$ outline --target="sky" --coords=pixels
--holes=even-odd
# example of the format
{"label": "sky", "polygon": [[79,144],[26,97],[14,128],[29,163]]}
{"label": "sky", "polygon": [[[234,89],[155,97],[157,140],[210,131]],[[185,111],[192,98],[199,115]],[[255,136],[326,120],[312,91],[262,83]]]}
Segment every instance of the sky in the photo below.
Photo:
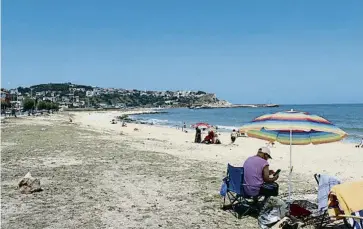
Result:
{"label": "sky", "polygon": [[363,0],[252,0],[248,1],[240,0],[219,1],[213,0],[66,0],[2,0],[2,59],[1,78],[2,87],[11,88],[51,82],[69,82],[104,87],[147,90],[200,90],[216,93],[219,98],[235,103],[269,103],[292,104],[335,103],[363,103]]}

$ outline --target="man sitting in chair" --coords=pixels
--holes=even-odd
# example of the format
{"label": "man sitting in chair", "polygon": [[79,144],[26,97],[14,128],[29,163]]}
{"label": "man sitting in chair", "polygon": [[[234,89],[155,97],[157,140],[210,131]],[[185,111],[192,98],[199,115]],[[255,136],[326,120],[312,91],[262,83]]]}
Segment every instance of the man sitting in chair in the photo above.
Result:
{"label": "man sitting in chair", "polygon": [[243,166],[244,168],[244,188],[245,194],[252,197],[263,196],[278,196],[278,186],[275,182],[279,177],[278,173],[272,177],[269,176],[274,174],[274,171],[269,169],[268,159],[272,159],[270,149],[266,147],[262,147],[258,149],[257,155],[249,157],[245,162]]}

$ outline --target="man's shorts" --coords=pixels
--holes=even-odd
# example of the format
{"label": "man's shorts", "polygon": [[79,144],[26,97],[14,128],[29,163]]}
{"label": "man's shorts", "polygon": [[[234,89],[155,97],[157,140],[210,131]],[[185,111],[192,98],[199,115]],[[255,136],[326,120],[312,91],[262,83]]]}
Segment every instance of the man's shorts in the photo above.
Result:
{"label": "man's shorts", "polygon": [[278,196],[279,187],[277,183],[275,182],[271,183],[264,183],[260,189],[260,191],[259,195],[262,196]]}

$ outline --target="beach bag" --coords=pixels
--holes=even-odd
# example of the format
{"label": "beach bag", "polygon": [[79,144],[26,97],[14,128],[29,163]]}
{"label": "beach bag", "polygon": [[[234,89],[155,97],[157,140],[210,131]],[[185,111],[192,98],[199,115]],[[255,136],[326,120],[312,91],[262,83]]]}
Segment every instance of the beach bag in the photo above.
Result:
{"label": "beach bag", "polygon": [[264,183],[263,185],[264,191],[267,197],[268,196],[278,196],[279,189],[279,185],[277,183],[273,182],[274,183]]}
{"label": "beach bag", "polygon": [[290,215],[297,217],[306,217],[311,215],[312,213],[312,212],[297,204],[294,204],[294,203],[290,205]]}

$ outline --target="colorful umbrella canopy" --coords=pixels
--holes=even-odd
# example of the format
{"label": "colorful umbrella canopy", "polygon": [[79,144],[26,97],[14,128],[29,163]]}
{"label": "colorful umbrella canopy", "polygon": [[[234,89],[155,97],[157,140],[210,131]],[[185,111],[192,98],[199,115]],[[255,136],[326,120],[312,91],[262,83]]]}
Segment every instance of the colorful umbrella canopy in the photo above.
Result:
{"label": "colorful umbrella canopy", "polygon": [[253,121],[241,127],[240,132],[245,132],[250,137],[266,140],[272,142],[276,141],[282,144],[290,145],[290,163],[289,186],[289,203],[291,196],[291,184],[292,162],[292,145],[320,144],[333,142],[341,140],[347,135],[344,131],[337,127],[327,120],[317,115],[311,115],[306,112],[300,112],[291,110],[291,111],[280,112],[272,114],[263,115],[254,119]]}
{"label": "colorful umbrella canopy", "polygon": [[[298,131],[294,130],[296,131],[292,131],[291,142],[292,145],[307,145],[311,143],[315,145],[339,141],[347,135],[328,132],[318,131],[312,130],[307,132],[303,131]],[[282,144],[286,145],[290,145],[290,131],[267,130],[263,128],[259,130],[251,130],[247,131],[248,136],[251,137],[269,141],[274,142],[276,141]]]}
{"label": "colorful umbrella canopy", "polygon": [[197,127],[200,129],[207,129],[211,127],[212,126],[207,123],[206,123],[200,122],[202,123],[197,123],[191,126],[194,128],[198,128]]}
{"label": "colorful umbrella canopy", "polygon": [[[320,138],[321,142],[326,143],[322,141],[323,136],[334,139],[331,134],[337,134],[333,136],[340,136],[344,137],[347,135],[344,131],[337,127],[327,120],[319,116],[315,115],[311,115],[305,112],[291,111],[285,112],[280,112],[273,114],[262,115],[262,116],[256,118],[251,122],[241,127],[240,131],[250,133],[251,130],[258,130],[258,131],[263,129],[268,130],[281,131],[282,133],[286,132],[301,133],[295,135],[301,140],[303,137],[310,138],[312,135],[314,139]],[[277,134],[277,132],[271,132],[270,136],[265,140],[270,140],[271,134]],[[306,135],[302,132],[310,132],[313,134]],[[324,132],[319,134],[315,132]],[[260,135],[261,138],[264,135]],[[282,141],[281,143],[286,142]]]}

